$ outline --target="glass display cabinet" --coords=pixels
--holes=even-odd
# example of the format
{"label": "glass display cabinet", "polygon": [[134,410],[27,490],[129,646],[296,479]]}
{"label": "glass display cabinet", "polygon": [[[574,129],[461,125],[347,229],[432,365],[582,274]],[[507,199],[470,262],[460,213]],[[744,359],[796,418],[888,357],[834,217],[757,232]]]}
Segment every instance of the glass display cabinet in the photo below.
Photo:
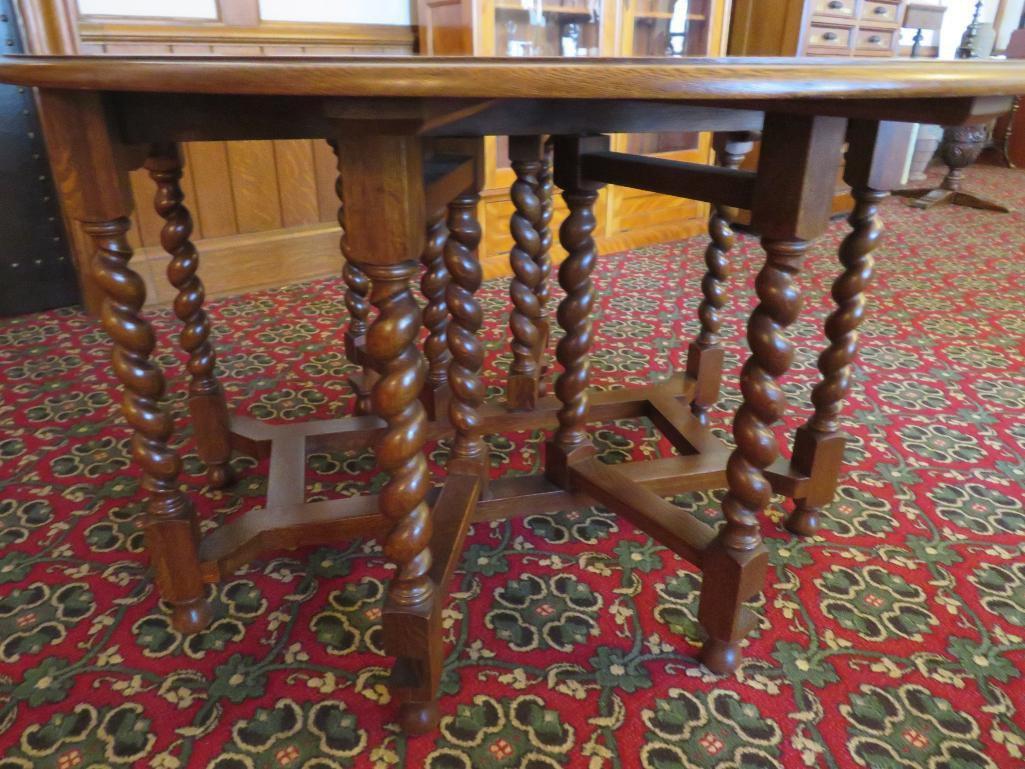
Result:
{"label": "glass display cabinet", "polygon": [[[723,26],[726,0],[418,0],[420,52],[427,55],[530,56],[561,57],[584,56],[699,57],[723,55],[725,42]],[[607,252],[695,235],[705,229],[706,204],[613,186],[603,189],[596,210],[598,225],[595,234],[600,250]],[[508,161],[508,141],[503,137],[486,140],[488,161],[480,218],[484,232],[480,255],[488,277],[508,273],[507,256],[512,244],[507,224],[513,209],[507,194],[514,177]],[[613,136],[613,150],[653,155],[694,162],[711,162],[711,138],[708,134],[674,133]],[[555,225],[562,217],[562,203],[557,199]],[[562,255],[557,247],[553,253],[557,262]]]}

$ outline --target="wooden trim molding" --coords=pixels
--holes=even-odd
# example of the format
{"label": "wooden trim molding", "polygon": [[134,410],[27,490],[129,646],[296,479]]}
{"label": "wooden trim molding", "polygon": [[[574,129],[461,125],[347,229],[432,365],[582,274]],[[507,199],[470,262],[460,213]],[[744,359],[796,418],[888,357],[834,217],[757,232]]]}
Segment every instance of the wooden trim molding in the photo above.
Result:
{"label": "wooden trim molding", "polygon": [[24,33],[26,51],[34,55],[70,55],[78,52],[77,40],[74,22],[75,17],[73,9],[69,4],[72,0],[14,0]]}
{"label": "wooden trim molding", "polygon": [[416,40],[416,27],[402,25],[368,24],[342,24],[262,21],[259,26],[236,26],[217,21],[133,19],[121,17],[82,16],[79,22],[79,33],[83,44],[101,45],[127,43],[138,43],[158,45],[193,44],[243,44],[254,45],[349,46],[373,48],[384,46],[404,46],[412,49]]}

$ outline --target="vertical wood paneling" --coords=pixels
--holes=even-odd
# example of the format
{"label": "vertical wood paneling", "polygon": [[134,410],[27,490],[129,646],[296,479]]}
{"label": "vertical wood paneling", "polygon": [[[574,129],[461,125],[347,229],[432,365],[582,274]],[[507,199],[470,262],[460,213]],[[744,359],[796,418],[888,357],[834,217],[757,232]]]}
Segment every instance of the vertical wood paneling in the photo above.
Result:
{"label": "vertical wood paneling", "polygon": [[273,56],[302,56],[304,53],[304,48],[300,45],[281,45],[275,44],[262,46],[264,55]]}
{"label": "vertical wood paneling", "polygon": [[291,227],[319,223],[319,211],[312,146],[309,140],[301,140],[281,140],[273,142],[273,146],[277,173],[282,226]]}
{"label": "vertical wood paneling", "polygon": [[181,147],[184,163],[181,185],[184,196],[184,204],[191,213],[193,222],[193,234],[192,239],[197,242],[206,236],[202,227],[202,223],[197,213],[198,198],[188,145],[184,143]]}
{"label": "vertical wood paneling", "polygon": [[217,44],[212,46],[212,52],[214,55],[233,56],[258,56],[263,55],[262,49],[260,45],[240,44]]}
{"label": "vertical wood paneling", "polygon": [[245,141],[227,143],[232,192],[236,211],[236,220],[239,233],[248,233],[283,227],[273,145],[272,141]]}
{"label": "vertical wood paneling", "polygon": [[188,56],[193,55],[209,55],[212,51],[212,46],[208,44],[190,43],[185,43],[181,44],[175,44],[171,46],[172,53],[176,55]]}
{"label": "vertical wood paneling", "polygon": [[104,45],[104,53],[111,55],[150,55],[171,54],[171,45],[163,45],[143,43],[109,43]]}
{"label": "vertical wood paneling", "polygon": [[337,211],[339,203],[335,188],[337,173],[337,160],[333,151],[326,141],[320,140],[314,140],[312,144],[316,179],[316,191],[318,202],[320,222],[332,222],[337,221]]}
{"label": "vertical wood paneling", "polygon": [[226,142],[197,142],[186,145],[188,167],[195,187],[198,191],[191,208],[202,230],[204,237],[221,237],[238,233]]}
{"label": "vertical wood paneling", "polygon": [[154,207],[155,185],[144,168],[130,171],[130,182],[132,193],[136,206],[135,218],[138,222],[142,246],[160,246],[160,232],[164,222],[157,213]]}

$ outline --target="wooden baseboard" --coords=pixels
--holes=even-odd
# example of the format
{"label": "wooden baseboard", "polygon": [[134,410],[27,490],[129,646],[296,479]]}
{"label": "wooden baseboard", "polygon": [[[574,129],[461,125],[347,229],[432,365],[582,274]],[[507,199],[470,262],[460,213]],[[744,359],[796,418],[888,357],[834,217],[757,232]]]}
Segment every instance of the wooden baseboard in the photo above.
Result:
{"label": "wooden baseboard", "polygon": [[[340,231],[336,224],[319,224],[274,231],[202,240],[197,243],[200,256],[200,275],[209,298],[221,297],[339,274],[343,263],[339,248]],[[165,277],[169,256],[159,248],[139,249],[131,264],[144,279],[147,289],[147,305],[170,305],[176,293]]]}
{"label": "wooden baseboard", "polygon": [[[599,255],[608,255],[635,248],[686,239],[703,234],[706,230],[706,222],[702,219],[694,219],[675,224],[647,227],[610,236],[595,238]],[[488,280],[511,275],[508,252],[483,255],[481,261],[484,278]],[[553,249],[552,257],[555,265],[561,264],[567,253],[556,244]]]}
{"label": "wooden baseboard", "polygon": [[[204,240],[197,242],[200,258],[200,273],[208,298],[218,298],[341,274],[342,261],[339,248],[340,229],[330,223],[288,229]],[[650,227],[596,239],[600,254],[610,254],[634,248],[684,239],[702,234],[706,224],[700,220],[686,220],[678,224]],[[138,250],[131,264],[142,275],[147,287],[147,306],[168,306],[177,292],[166,280],[165,273],[170,257],[159,248],[146,248]],[[508,252],[482,256],[482,269],[486,280],[511,275]],[[556,245],[552,259],[557,265],[564,260],[566,253]]]}

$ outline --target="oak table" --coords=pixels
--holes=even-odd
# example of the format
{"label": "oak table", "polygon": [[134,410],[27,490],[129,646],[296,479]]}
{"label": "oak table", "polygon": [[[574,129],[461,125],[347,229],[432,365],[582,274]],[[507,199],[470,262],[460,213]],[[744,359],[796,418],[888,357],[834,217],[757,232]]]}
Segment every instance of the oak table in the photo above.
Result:
{"label": "oak table", "polygon": [[[179,629],[199,632],[210,620],[203,589],[265,551],[376,534],[398,569],[388,588],[383,620],[386,651],[396,657],[391,683],[408,734],[433,728],[442,656],[440,605],[469,522],[598,503],[611,508],[703,571],[698,619],[707,633],[701,660],[714,672],[734,670],[755,615],[743,604],[762,588],[768,560],[758,521],[774,492],[797,501],[788,526],[797,533],[811,533],[836,487],[844,442],[838,420],[851,369],[878,234],[877,204],[900,178],[885,137],[901,122],[971,125],[1007,111],[1011,95],[1025,91],[1025,62],[563,59],[0,57],[0,81],[37,87],[52,159],[66,205],[96,244],[92,271],[106,296],[101,320],[114,342],[113,365],[124,388],[124,414],[134,431],[131,447],[149,497],[144,528],[156,581]],[[180,141],[327,138],[338,154],[349,324],[345,350],[363,366],[357,416],[305,425],[270,426],[230,415],[217,379],[188,211],[182,202]],[[690,345],[686,372],[656,386],[589,394],[588,357],[592,342],[595,200],[606,182],[712,203],[700,336]],[[155,334],[141,313],[145,286],[129,265],[127,170],[143,164],[154,178],[177,313],[191,377],[189,402],[199,451],[215,487],[231,483],[231,448],[272,456],[266,505],[200,538],[192,504],[179,482],[181,460],[171,445],[172,421],[160,402],[166,382],[152,358]],[[810,242],[826,228],[835,178],[846,142],[845,178],[856,200],[833,294],[837,307],[828,320],[812,416],[796,435],[790,460],[781,459],[773,429],[786,403],[778,382],[793,358],[785,330],[801,309],[797,276]],[[481,180],[482,136],[507,134],[514,168],[512,366],[507,404],[484,403],[481,368],[477,203]],[[742,404],[734,415],[732,453],[706,429],[707,413],[717,398],[722,359],[718,314],[725,300],[730,211],[747,208],[766,254],[747,336],[751,351],[741,372]],[[303,497],[305,457],[310,452],[370,444],[387,479],[379,496],[306,503]],[[678,450],[679,456],[612,466],[597,461],[587,429],[588,421],[648,416]],[[718,167],[609,152],[608,132],[717,131]],[[552,426],[543,477],[489,479],[484,433]],[[542,392],[552,185],[561,188],[569,213],[558,235],[569,256],[560,267],[558,374],[554,398]],[[692,519],[665,500],[664,494],[726,486],[719,530]],[[433,490],[422,448],[427,439],[454,434],[445,484]],[[754,131],[763,141],[756,172],[735,168]],[[422,262],[428,306],[423,320],[409,284]],[[425,362],[417,343],[422,321],[428,326]],[[547,135],[555,152],[549,168],[544,148]]]}

